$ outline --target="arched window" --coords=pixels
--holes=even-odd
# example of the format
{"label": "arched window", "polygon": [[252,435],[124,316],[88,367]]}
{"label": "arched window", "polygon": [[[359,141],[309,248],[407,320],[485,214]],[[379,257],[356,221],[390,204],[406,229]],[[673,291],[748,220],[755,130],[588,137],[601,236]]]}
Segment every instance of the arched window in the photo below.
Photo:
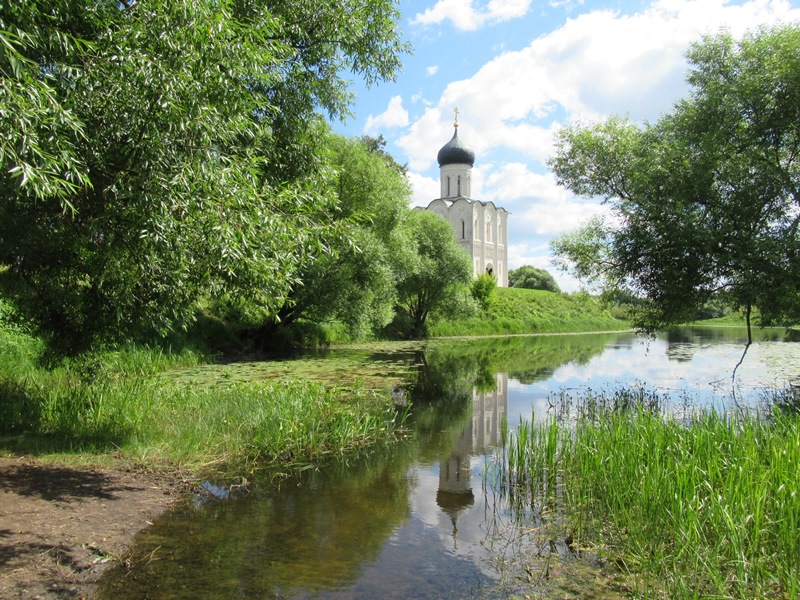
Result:
{"label": "arched window", "polygon": [[459,174],[457,177],[457,195],[460,196],[461,194],[461,177]]}
{"label": "arched window", "polygon": [[466,238],[465,231],[465,222],[462,218],[461,223],[461,239],[465,239]]}
{"label": "arched window", "polygon": [[446,178],[446,197],[450,197],[451,190],[450,185],[450,177],[449,174]]}

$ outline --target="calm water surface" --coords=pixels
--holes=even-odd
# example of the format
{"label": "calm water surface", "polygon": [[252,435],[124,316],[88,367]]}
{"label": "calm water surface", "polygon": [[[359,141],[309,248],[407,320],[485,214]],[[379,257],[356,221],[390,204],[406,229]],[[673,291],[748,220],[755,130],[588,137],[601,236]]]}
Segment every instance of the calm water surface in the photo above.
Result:
{"label": "calm water surface", "polygon": [[735,390],[737,403],[757,403],[760,389],[797,382],[800,344],[783,341],[782,330],[760,332],[732,383],[731,374],[743,352],[744,329],[684,328],[654,339],[623,333],[483,339],[400,348],[397,352],[349,352],[304,359],[298,363],[227,365],[176,375],[213,384],[219,379],[284,377],[299,363],[304,373],[341,381],[349,375],[373,385],[393,385],[399,376],[407,377],[413,405],[412,438],[406,443],[318,471],[310,471],[276,483],[251,483],[245,491],[212,481],[137,536],[130,570],[110,570],[100,590],[103,598],[476,598],[505,597],[522,591],[543,598],[616,598],[612,579],[595,567],[590,557],[574,558],[561,540],[530,535],[530,521],[515,520],[504,497],[494,487],[492,475],[504,419],[512,426],[524,419],[545,417],[556,394],[610,390],[621,385],[641,385],[685,402],[724,407]]}

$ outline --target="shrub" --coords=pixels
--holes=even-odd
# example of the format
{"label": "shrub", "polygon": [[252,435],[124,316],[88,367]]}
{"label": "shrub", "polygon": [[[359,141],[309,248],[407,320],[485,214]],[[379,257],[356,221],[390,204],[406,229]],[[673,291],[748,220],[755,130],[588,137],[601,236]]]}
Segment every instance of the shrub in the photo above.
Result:
{"label": "shrub", "polygon": [[492,304],[497,286],[497,281],[493,276],[487,273],[483,273],[474,280],[471,287],[471,295],[477,302],[484,311],[488,311]]}

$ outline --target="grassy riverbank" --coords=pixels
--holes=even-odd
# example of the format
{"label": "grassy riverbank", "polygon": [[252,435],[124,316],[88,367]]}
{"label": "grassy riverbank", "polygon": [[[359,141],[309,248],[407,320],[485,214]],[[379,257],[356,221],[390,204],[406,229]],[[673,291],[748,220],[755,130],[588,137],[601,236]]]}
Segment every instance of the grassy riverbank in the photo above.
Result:
{"label": "grassy riverbank", "polygon": [[[129,346],[117,351],[94,352],[75,359],[60,361],[46,368],[41,365],[45,345],[10,322],[0,320],[0,449],[101,459],[112,454],[150,463],[166,462],[192,466],[229,462],[299,464],[392,438],[397,414],[387,394],[363,390],[344,390],[307,381],[249,382],[226,381],[224,385],[190,384],[165,379],[159,375],[171,369],[196,365],[208,359],[192,351],[164,351],[154,347]],[[628,323],[615,317],[594,298],[581,294],[556,294],[536,290],[498,289],[487,311],[478,317],[433,323],[430,333],[435,336],[478,335],[623,329]]]}
{"label": "grassy riverbank", "polygon": [[694,598],[796,598],[800,593],[800,493],[796,482],[800,466],[800,416],[796,410],[776,411],[767,417],[750,414],[725,414],[705,409],[679,421],[660,412],[658,399],[631,392],[619,392],[610,398],[587,398],[577,407],[577,423],[553,419],[541,424],[523,423],[506,445],[508,468],[503,477],[512,494],[532,495],[537,503],[558,502],[566,517],[571,548],[593,552],[627,570],[645,597]]}
{"label": "grassy riverbank", "polygon": [[583,293],[565,294],[546,291],[515,288],[497,288],[487,310],[476,316],[451,320],[444,318],[434,319],[429,326],[429,335],[434,336],[495,335],[619,330],[631,327],[622,312],[614,312],[597,298]]}
{"label": "grassy riverbank", "polygon": [[225,382],[217,385],[192,385],[166,379],[160,375],[168,369],[198,364],[203,358],[189,351],[173,353],[151,348],[129,347],[120,351],[97,353],[47,369],[38,366],[42,347],[36,339],[8,328],[0,330],[0,448],[7,450],[101,461],[112,455],[150,464],[168,463],[193,469],[212,464],[278,464],[290,468],[391,438],[396,428],[396,412],[389,394],[366,390],[346,391],[308,381]]}

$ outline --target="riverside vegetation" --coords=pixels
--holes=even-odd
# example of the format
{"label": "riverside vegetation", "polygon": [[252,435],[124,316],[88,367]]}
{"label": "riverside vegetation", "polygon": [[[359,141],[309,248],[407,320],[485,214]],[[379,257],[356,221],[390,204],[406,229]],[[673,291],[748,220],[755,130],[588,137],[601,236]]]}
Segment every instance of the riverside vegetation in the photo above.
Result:
{"label": "riverside vegetation", "polygon": [[579,399],[563,395],[553,403],[560,412],[539,423],[525,421],[505,438],[502,480],[514,502],[554,508],[565,515],[563,536],[577,554],[590,552],[622,568],[639,597],[698,598],[796,598],[800,592],[800,493],[796,480],[800,463],[800,416],[796,391],[777,393],[767,413],[695,409],[679,418],[668,413],[665,399],[641,390],[622,390],[607,394],[587,394]]}
{"label": "riverside vegetation", "polygon": [[[45,10],[37,3],[5,3],[0,10],[5,91],[0,110],[20,116],[0,143],[0,448],[102,461],[120,456],[151,464],[165,462],[200,469],[213,465],[278,464],[292,468],[397,437],[401,422],[389,393],[367,389],[341,389],[307,381],[237,382],[206,388],[158,377],[165,370],[207,361],[206,353],[124,344],[190,328],[201,306],[225,327],[235,319],[254,345],[264,347],[286,326],[337,322],[330,330],[354,338],[389,327],[407,336],[515,334],[625,328],[628,324],[589,296],[484,288],[479,297],[469,298],[470,264],[455,251],[450,227],[427,213],[409,212],[410,190],[404,168],[384,153],[382,139],[344,140],[318,114],[346,117],[352,100],[346,74],[353,69],[369,83],[393,80],[409,47],[401,40],[399,9],[389,0],[361,3],[351,12],[323,2],[289,2],[271,11],[201,1],[108,4],[56,0]],[[657,123],[640,128],[622,119],[563,129],[551,165],[559,182],[576,194],[606,197],[620,227],[597,221],[556,241],[554,251],[580,278],[640,300],[637,323],[651,330],[693,318],[714,294],[731,310],[761,313],[764,322],[796,323],[800,312],[797,251],[797,111],[800,28],[793,25],[751,33],[738,42],[726,33],[700,42],[689,50],[691,97]],[[682,421],[669,418],[640,399],[620,408],[620,392],[608,406],[589,402],[574,426],[556,420],[528,427],[509,444],[508,488],[564,503],[579,546],[587,543],[640,578],[644,595],[735,597],[798,596],[798,419],[790,396],[785,410],[765,415],[699,412]],[[664,164],[664,156],[685,156],[687,148],[705,160]],[[15,318],[4,319],[4,300],[14,304]],[[441,300],[441,310],[422,303],[433,295]]]}
{"label": "riverside vegetation", "polygon": [[160,377],[165,370],[199,364],[205,357],[193,351],[172,352],[151,348],[133,346],[121,351],[100,353],[48,369],[36,365],[42,345],[30,336],[6,329],[0,332],[0,442],[5,449],[86,462],[103,463],[120,457],[153,466],[175,465],[191,469],[209,468],[212,464],[233,470],[246,465],[278,465],[289,469],[393,437],[399,423],[390,395],[367,389],[336,389],[310,381],[231,382],[223,387],[187,385]]}
{"label": "riverside vegetation", "polygon": [[[207,353],[186,348],[167,351],[158,346],[131,345],[119,350],[88,353],[76,358],[62,359],[54,366],[43,367],[47,349],[42,341],[7,321],[0,320],[0,439],[4,448],[46,454],[94,456],[94,461],[104,461],[113,453],[151,464],[168,463],[194,468],[209,464],[303,465],[374,443],[390,442],[398,433],[402,420],[387,389],[364,386],[333,386],[314,381],[227,381],[224,386],[208,386],[176,381],[159,376],[168,370],[210,362]],[[623,328],[626,322],[612,317],[595,298],[522,289],[497,290],[496,298],[481,318],[468,319],[471,329],[439,317],[432,333],[520,333],[582,329]],[[208,331],[195,333],[196,338],[206,340]],[[325,331],[335,338],[336,326]],[[222,338],[226,332],[214,330]]]}
{"label": "riverside vegetation", "polygon": [[[782,410],[763,416],[696,412],[677,420],[666,416],[661,399],[620,392],[611,397],[591,397],[572,405],[562,397],[560,415],[577,415],[577,425],[554,418],[545,424],[523,425],[507,441],[506,487],[519,501],[540,502],[564,511],[572,547],[620,565],[640,592],[648,596],[691,597],[711,595],[793,597],[798,592],[796,529],[799,523],[800,505],[795,482],[800,450],[800,431],[790,396],[780,396]],[[125,457],[152,465],[165,462],[197,469],[267,465],[295,469],[357,449],[398,439],[401,421],[389,393],[356,387],[348,389],[306,381],[221,382],[213,386],[161,375],[168,370],[201,365],[208,357],[193,350],[169,351],[134,346],[63,361],[49,370],[39,366],[44,346],[35,338],[7,324],[0,331],[0,406],[4,448],[99,461]],[[541,300],[569,305],[569,295],[502,291],[519,302],[537,300],[540,313],[548,312]],[[584,307],[601,306],[592,299],[578,299]]]}

